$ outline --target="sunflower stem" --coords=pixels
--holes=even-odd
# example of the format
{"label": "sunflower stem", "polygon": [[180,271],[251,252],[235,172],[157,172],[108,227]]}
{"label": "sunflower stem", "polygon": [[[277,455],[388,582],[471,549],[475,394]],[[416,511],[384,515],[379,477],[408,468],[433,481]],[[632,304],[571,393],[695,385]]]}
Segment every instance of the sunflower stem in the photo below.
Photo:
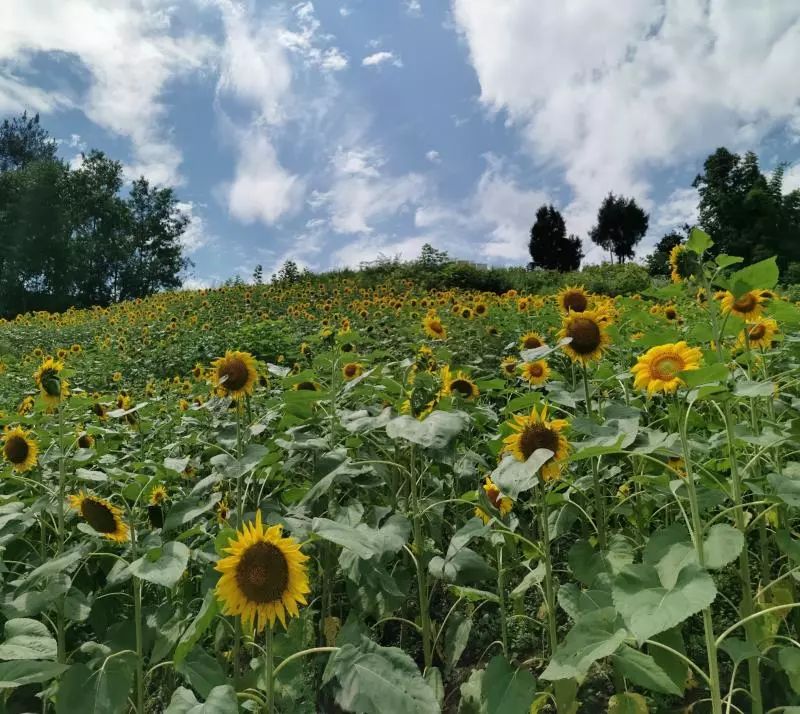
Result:
{"label": "sunflower stem", "polygon": [[433,654],[432,647],[431,626],[429,616],[427,577],[423,555],[425,546],[422,528],[422,520],[419,507],[417,483],[415,469],[415,454],[412,446],[409,474],[412,517],[414,540],[413,546],[417,576],[418,593],[422,634],[425,671],[432,665]]}
{"label": "sunflower stem", "polygon": [[555,590],[550,549],[549,518],[545,491],[542,488],[540,503],[542,546],[541,548],[545,566],[545,595],[548,623],[548,632],[550,647],[550,656],[552,657],[556,650],[558,637],[555,610]]}
{"label": "sunflower stem", "polygon": [[498,588],[499,608],[501,631],[501,637],[504,657],[509,658],[506,612],[505,587],[505,580],[503,568],[503,544],[498,544],[496,548],[496,557],[498,576],[497,575]]}
{"label": "sunflower stem", "polygon": [[[59,475],[57,508],[58,544],[57,555],[61,555],[64,549],[65,537],[65,517],[64,506],[66,498],[66,463],[64,449],[64,425],[63,404],[60,400],[58,408],[59,458]],[[65,623],[64,604],[66,593],[59,598],[57,606],[57,661],[62,664],[66,663]]]}
{"label": "sunflower stem", "polygon": [[[605,509],[602,490],[599,473],[599,461],[597,457],[590,458],[592,472],[593,492],[595,504],[595,517],[598,533],[598,538],[600,549],[605,550],[607,546],[606,524]],[[591,403],[591,399],[587,367],[582,363],[582,371],[587,417],[593,421],[594,415]]]}
{"label": "sunflower stem", "polygon": [[[234,623],[233,670],[233,675],[234,689],[238,691],[239,678],[240,672],[239,664],[242,634],[240,618],[236,617]],[[236,505],[237,521],[236,525],[237,529],[241,529],[243,520],[244,509],[242,501],[242,477],[241,470],[237,468],[236,487]],[[241,460],[243,453],[243,442],[241,430],[241,403],[237,400],[236,412],[237,434],[237,459]]]}
{"label": "sunflower stem", "polygon": [[274,710],[274,667],[273,644],[273,633],[271,624],[265,628],[265,663],[266,695],[266,714],[273,714]]}

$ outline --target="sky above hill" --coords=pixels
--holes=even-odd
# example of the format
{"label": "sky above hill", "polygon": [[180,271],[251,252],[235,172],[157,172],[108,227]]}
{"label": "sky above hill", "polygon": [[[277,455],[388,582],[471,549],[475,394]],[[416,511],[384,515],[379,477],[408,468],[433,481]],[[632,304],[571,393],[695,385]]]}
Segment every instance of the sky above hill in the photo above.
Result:
{"label": "sky above hill", "polygon": [[795,0],[618,0],[612,4],[585,0],[329,0],[283,3],[270,0],[1,0],[0,5],[0,116],[39,111],[65,159],[78,165],[81,152],[95,147],[124,162],[127,175],[176,186],[182,209],[194,219],[185,240],[195,266],[190,285],[213,284],[237,273],[247,277],[260,262],[267,276],[288,258],[316,270],[374,260],[379,254],[414,258],[426,241],[454,256],[494,265],[527,263],[527,234],[539,205],[550,201],[564,212],[568,230],[583,237],[588,262],[604,257],[586,238],[602,198],[610,191],[632,196],[651,213],[650,230],[640,254],[664,233],[694,219],[697,193],[690,187],[706,156],[721,144],[738,151],[756,150],[766,171],[781,161],[796,162],[786,176],[786,188],[800,187],[800,4]]}

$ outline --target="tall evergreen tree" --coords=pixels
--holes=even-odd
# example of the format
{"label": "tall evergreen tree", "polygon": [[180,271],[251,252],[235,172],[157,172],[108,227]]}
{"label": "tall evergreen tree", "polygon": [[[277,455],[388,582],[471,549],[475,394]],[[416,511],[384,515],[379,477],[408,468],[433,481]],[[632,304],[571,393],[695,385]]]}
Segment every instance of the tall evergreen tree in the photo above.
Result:
{"label": "tall evergreen tree", "polygon": [[529,251],[531,256],[531,267],[554,270],[565,272],[577,270],[583,257],[582,245],[580,239],[573,235],[567,236],[565,222],[560,212],[552,205],[543,205],[538,209],[535,222],[530,231]]}
{"label": "tall evergreen tree", "polygon": [[590,237],[593,242],[611,253],[612,257],[616,257],[618,263],[624,263],[626,259],[631,259],[635,256],[634,248],[642,239],[647,231],[649,223],[649,217],[636,203],[633,198],[627,198],[609,193],[602,203],[598,212],[597,223],[590,231]]}

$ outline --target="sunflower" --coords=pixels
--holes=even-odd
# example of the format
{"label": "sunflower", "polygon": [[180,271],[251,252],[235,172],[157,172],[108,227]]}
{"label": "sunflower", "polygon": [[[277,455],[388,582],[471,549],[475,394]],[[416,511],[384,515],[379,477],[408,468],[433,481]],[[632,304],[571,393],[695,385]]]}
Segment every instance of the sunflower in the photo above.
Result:
{"label": "sunflower", "polygon": [[292,388],[296,391],[320,391],[321,387],[318,383],[311,381],[302,381],[294,384]]}
{"label": "sunflower", "polygon": [[664,307],[663,314],[665,318],[669,321],[673,321],[678,320],[679,316],[676,308],[672,305],[668,305]]}
{"label": "sunflower", "polygon": [[774,337],[778,330],[778,325],[776,320],[767,318],[769,319],[760,319],[753,323],[746,325],[747,334],[744,329],[740,334],[738,340],[738,344],[743,347],[748,344],[752,347],[756,347],[766,349],[770,347]]}
{"label": "sunflower", "polygon": [[107,539],[122,543],[129,539],[129,529],[122,519],[122,511],[107,500],[91,495],[82,490],[79,494],[69,496],[69,502],[71,507],[79,512],[91,527]]}
{"label": "sunflower", "polygon": [[149,500],[150,505],[159,505],[168,499],[167,489],[161,484],[154,486],[150,493]]}
{"label": "sunflower", "polygon": [[6,430],[3,436],[3,458],[10,463],[15,471],[24,472],[34,468],[37,462],[38,450],[38,445],[28,432],[20,427],[14,427]]}
{"label": "sunflower", "polygon": [[243,626],[261,632],[267,623],[272,627],[276,618],[286,627],[286,615],[299,617],[298,604],[306,604],[305,596],[310,590],[305,562],[309,558],[300,550],[300,546],[293,538],[282,536],[282,526],[276,525],[265,529],[262,524],[261,512],[257,510],[255,523],[246,524],[225,550],[229,554],[214,566],[222,573],[215,590],[225,615],[241,615]]}
{"label": "sunflower", "polygon": [[472,309],[467,306],[463,306],[459,308],[458,312],[462,318],[468,319],[472,319],[474,314]]}
{"label": "sunflower", "polygon": [[576,286],[572,287],[566,287],[557,294],[556,298],[561,311],[567,314],[571,312],[582,313],[587,311],[589,307],[589,295],[582,286]]}
{"label": "sunflower", "polygon": [[459,371],[453,374],[447,364],[441,370],[442,389],[441,396],[457,396],[463,399],[472,400],[479,396],[480,392],[477,386],[463,371]]}
{"label": "sunflower", "polygon": [[549,458],[541,468],[542,480],[549,481],[557,478],[569,450],[569,443],[561,432],[568,426],[568,422],[562,419],[548,420],[548,406],[544,405],[539,413],[534,405],[530,415],[515,415],[511,422],[506,422],[514,432],[504,439],[504,451],[510,453],[520,461],[526,461],[537,449],[544,448],[553,452],[553,456]]}
{"label": "sunflower", "polygon": [[60,373],[63,369],[63,363],[48,357],[41,365],[34,375],[36,383],[40,390],[43,399],[47,407],[51,409],[57,406],[68,394],[68,384],[66,380],[61,378]]}
{"label": "sunflower", "polygon": [[346,381],[350,381],[357,377],[363,373],[363,368],[361,364],[355,362],[351,362],[346,364],[342,367],[342,375]]}
{"label": "sunflower", "polygon": [[226,351],[225,356],[212,362],[212,375],[213,384],[224,391],[225,395],[237,399],[245,395],[251,395],[258,377],[255,360],[250,353],[238,351]]}
{"label": "sunflower", "polygon": [[571,342],[562,347],[573,362],[580,362],[584,365],[601,358],[603,351],[611,341],[605,331],[603,317],[592,310],[579,313],[570,313],[564,319],[558,336],[562,339],[567,337],[571,338]]}
{"label": "sunflower", "polygon": [[541,347],[545,344],[541,336],[535,332],[528,332],[520,338],[520,349],[535,349]]}
{"label": "sunflower", "polygon": [[78,447],[82,449],[92,449],[95,443],[95,438],[90,434],[81,426],[78,430],[77,443]]}
{"label": "sunflower", "polygon": [[501,363],[500,367],[503,374],[506,378],[513,379],[516,375],[518,363],[518,360],[512,357],[505,357]]}
{"label": "sunflower", "polygon": [[445,327],[437,316],[433,315],[428,315],[423,320],[423,326],[426,334],[433,339],[445,339],[447,335]]}
{"label": "sunflower", "polygon": [[722,310],[723,314],[732,314],[741,318],[747,321],[754,321],[761,316],[762,309],[762,304],[765,300],[760,291],[756,290],[751,290],[736,299],[731,292],[725,292],[722,298]]}
{"label": "sunflower", "polygon": [[[502,496],[500,490],[490,477],[486,477],[483,489],[489,501],[495,509],[499,511],[501,517],[504,517],[512,510],[513,502],[510,498]],[[491,520],[491,516],[479,507],[475,508],[475,516],[479,517],[486,525]]]}
{"label": "sunflower", "polygon": [[483,302],[477,302],[474,306],[474,313],[478,316],[485,316],[488,312],[488,306]]}
{"label": "sunflower", "polygon": [[669,256],[669,263],[671,270],[671,281],[674,283],[680,283],[688,276],[687,273],[686,259],[687,255],[685,246],[682,244],[676,244],[671,250]]}
{"label": "sunflower", "polygon": [[669,457],[666,463],[667,467],[677,474],[679,477],[684,478],[686,477],[685,462],[683,458],[679,457]]}
{"label": "sunflower", "polygon": [[20,403],[17,408],[17,412],[20,416],[24,416],[32,412],[35,404],[35,399],[31,396],[26,396]]}
{"label": "sunflower", "polygon": [[549,378],[550,370],[546,360],[535,360],[537,361],[523,363],[522,368],[522,376],[525,381],[532,385],[541,385]]}
{"label": "sunflower", "polygon": [[700,348],[690,348],[685,341],[652,347],[643,355],[638,358],[637,363],[631,370],[634,375],[634,388],[646,388],[649,395],[657,392],[672,393],[685,384],[678,374],[683,371],[699,369],[702,354]]}

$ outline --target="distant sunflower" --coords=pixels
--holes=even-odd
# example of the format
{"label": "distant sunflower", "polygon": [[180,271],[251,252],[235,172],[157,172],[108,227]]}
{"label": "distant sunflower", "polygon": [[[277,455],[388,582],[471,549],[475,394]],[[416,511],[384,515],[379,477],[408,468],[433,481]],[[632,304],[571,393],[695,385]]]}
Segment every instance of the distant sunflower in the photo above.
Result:
{"label": "distant sunflower", "polygon": [[43,399],[48,409],[55,408],[68,394],[68,382],[59,375],[64,367],[63,363],[48,357],[41,365],[34,375],[35,381],[40,390]]}
{"label": "distant sunflower", "polygon": [[472,319],[474,315],[473,310],[467,306],[463,306],[459,309],[459,313],[462,318],[468,319]]}
{"label": "distant sunflower", "polygon": [[535,360],[537,361],[523,363],[521,370],[523,379],[532,385],[541,385],[549,378],[550,370],[546,360]]}
{"label": "distant sunflower", "polygon": [[90,495],[82,490],[79,494],[69,496],[69,502],[71,507],[79,512],[91,527],[105,538],[117,542],[126,542],[129,538],[129,529],[122,519],[122,511],[105,499]]}
{"label": "distant sunflower", "polygon": [[[749,342],[749,346],[765,349],[770,347],[774,337],[778,330],[778,323],[773,319],[766,318],[756,321],[745,326],[745,330],[740,333],[738,341],[739,346],[745,346]],[[747,334],[744,333],[747,329]]]}
{"label": "distant sunflower", "polygon": [[26,472],[36,466],[38,454],[38,445],[29,432],[19,427],[15,427],[6,430],[3,436],[3,458],[11,464],[13,469],[18,472]]}
{"label": "distant sunflower", "polygon": [[589,308],[589,295],[582,286],[575,286],[571,287],[566,287],[557,294],[557,302],[561,311],[567,314],[571,312],[580,313],[586,312]]}
{"label": "distant sunflower", "polygon": [[638,389],[645,388],[649,395],[657,392],[672,393],[685,384],[678,374],[683,371],[699,369],[702,354],[700,348],[690,348],[685,341],[652,347],[643,355],[638,358],[637,363],[631,370],[634,375],[634,387]]}
{"label": "distant sunflower", "polygon": [[363,368],[361,364],[355,362],[351,362],[346,364],[342,367],[342,375],[346,381],[350,381],[354,379],[363,373]]}
{"label": "distant sunflower", "polygon": [[671,270],[671,281],[676,284],[681,282],[688,277],[686,247],[682,244],[676,244],[671,250],[669,256],[669,263]]}
{"label": "distant sunflower", "polygon": [[528,349],[526,350],[535,349],[541,347],[545,344],[541,336],[535,332],[528,332],[521,337],[520,342],[520,349]]}
{"label": "distant sunflower", "polygon": [[163,485],[159,485],[154,486],[150,493],[149,500],[150,505],[159,505],[168,499],[168,494],[166,489]]}
{"label": "distant sunflower", "polygon": [[572,341],[562,347],[573,362],[580,362],[585,365],[592,361],[600,359],[610,340],[605,331],[603,317],[593,311],[585,311],[581,313],[570,313],[564,318],[561,330],[558,335],[561,339],[569,337]]}
{"label": "distant sunflower", "polygon": [[[500,490],[490,477],[486,477],[485,482],[482,487],[489,501],[495,509],[499,511],[501,517],[505,517],[512,510],[513,504],[512,499],[502,496]],[[475,515],[480,518],[486,525],[491,520],[491,516],[479,507],[475,508]]]}
{"label": "distant sunflower", "polygon": [[686,478],[685,462],[683,458],[679,457],[669,457],[666,463],[667,467],[671,469],[675,472],[682,478]]}
{"label": "distant sunflower", "polygon": [[95,437],[87,432],[81,427],[78,431],[77,444],[79,448],[86,449],[91,449],[95,444]]}
{"label": "distant sunflower", "polygon": [[17,412],[20,416],[24,416],[32,412],[35,404],[35,399],[31,396],[26,396],[20,403],[17,408]]}
{"label": "distant sunflower", "polygon": [[672,305],[668,305],[664,307],[663,312],[664,316],[667,320],[672,321],[678,320],[679,316],[677,309]]}
{"label": "distant sunflower", "polygon": [[501,363],[500,367],[503,374],[506,378],[512,379],[515,377],[517,372],[518,360],[512,357],[505,357]]}
{"label": "distant sunflower", "polygon": [[255,523],[246,524],[225,550],[228,556],[220,560],[215,567],[222,575],[217,584],[215,592],[225,615],[241,615],[243,626],[261,632],[268,623],[271,628],[277,619],[286,627],[286,615],[299,617],[298,604],[306,605],[305,595],[310,592],[306,564],[309,557],[301,552],[300,545],[292,538],[283,536],[281,525],[276,525],[265,529],[262,524],[261,513],[257,510]]}
{"label": "distant sunflower", "polygon": [[557,478],[560,473],[562,465],[569,451],[569,443],[562,433],[568,425],[567,421],[562,419],[548,420],[548,408],[545,404],[540,412],[534,407],[529,415],[515,415],[509,425],[514,432],[504,439],[504,451],[512,454],[520,461],[526,461],[538,449],[548,449],[554,453],[541,468],[541,476],[544,481],[549,481]]}
{"label": "distant sunflower", "polygon": [[751,290],[736,299],[731,292],[725,292],[722,298],[722,303],[721,307],[723,314],[732,314],[747,321],[754,321],[761,316],[762,308],[762,304],[765,300],[760,291],[756,290]]}
{"label": "distant sunflower", "polygon": [[474,313],[478,316],[485,316],[488,312],[488,308],[485,302],[479,302],[474,305]]}
{"label": "distant sunflower", "polygon": [[439,318],[434,315],[428,315],[423,320],[423,326],[426,334],[433,339],[445,339],[447,335],[446,330]]}
{"label": "distant sunflower", "polygon": [[311,381],[302,381],[294,384],[292,388],[296,391],[320,391],[321,387],[318,383]]}
{"label": "distant sunflower", "polygon": [[212,362],[212,378],[215,386],[222,389],[226,395],[238,400],[242,396],[252,394],[256,382],[258,378],[255,359],[250,353],[239,351],[226,351],[225,356]]}
{"label": "distant sunflower", "polygon": [[457,396],[463,399],[472,400],[479,396],[480,392],[477,386],[463,371],[459,371],[453,374],[447,364],[441,369],[442,390],[441,392],[442,396]]}

